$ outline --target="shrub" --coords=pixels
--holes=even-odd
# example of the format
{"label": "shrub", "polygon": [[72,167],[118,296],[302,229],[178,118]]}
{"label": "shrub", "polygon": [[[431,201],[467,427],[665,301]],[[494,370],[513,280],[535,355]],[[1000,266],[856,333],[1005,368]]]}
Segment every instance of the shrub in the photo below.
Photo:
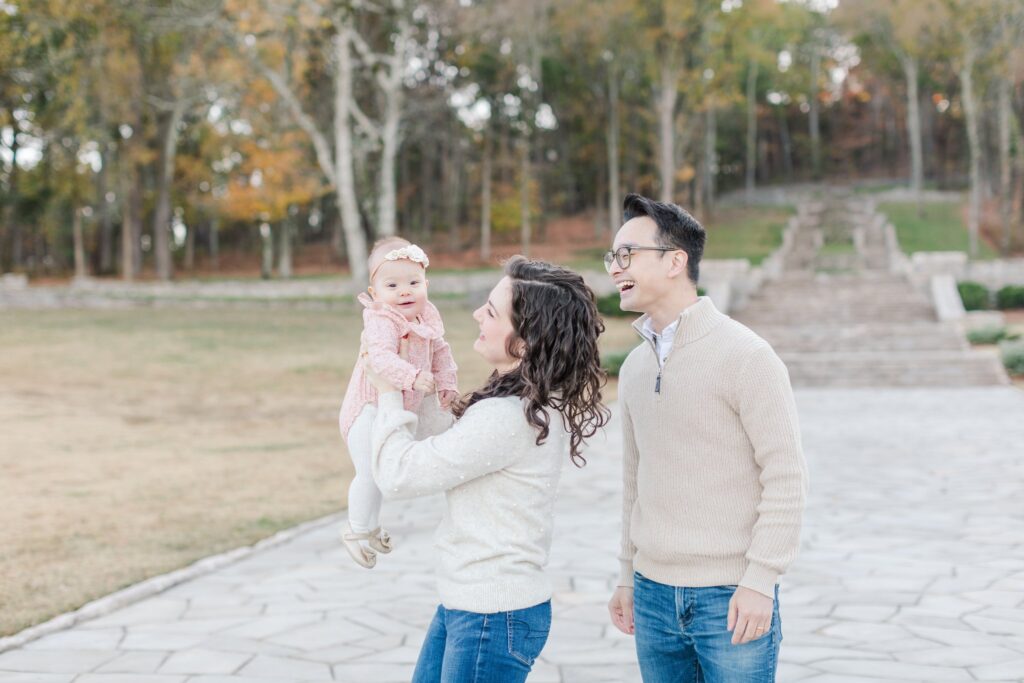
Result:
{"label": "shrub", "polygon": [[620,296],[616,291],[610,294],[596,298],[596,303],[599,313],[606,317],[619,317],[636,316],[635,312],[623,311],[620,307]]}
{"label": "shrub", "polygon": [[993,325],[972,330],[967,333],[967,338],[971,344],[982,345],[996,344],[1002,341],[1017,339],[1019,335],[1009,332],[1007,328]]}
{"label": "shrub", "polygon": [[1004,341],[1000,346],[1003,363],[1006,368],[1010,373],[1018,375],[1024,375],[1024,341]]}
{"label": "shrub", "polygon": [[1024,286],[1009,285],[1000,289],[996,295],[996,306],[1000,309],[1011,309],[1024,308]]}
{"label": "shrub", "polygon": [[984,310],[989,308],[991,295],[987,287],[977,282],[966,281],[964,282],[959,282],[957,286],[963,303],[966,310]]}
{"label": "shrub", "polygon": [[[596,303],[599,313],[606,317],[639,317],[638,313],[622,310],[620,306],[620,296],[617,291],[604,296],[596,297]],[[707,292],[702,288],[698,287],[698,296],[704,296]]]}
{"label": "shrub", "polygon": [[605,354],[602,358],[602,366],[610,377],[618,377],[619,372],[623,363],[630,352],[626,351],[622,352]]}

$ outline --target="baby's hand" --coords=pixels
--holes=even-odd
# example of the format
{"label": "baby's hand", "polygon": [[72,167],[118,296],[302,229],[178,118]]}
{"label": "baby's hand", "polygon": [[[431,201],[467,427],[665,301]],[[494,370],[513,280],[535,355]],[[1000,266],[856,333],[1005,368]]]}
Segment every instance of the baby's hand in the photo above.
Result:
{"label": "baby's hand", "polygon": [[413,383],[413,389],[428,394],[434,393],[436,389],[434,378],[432,373],[424,370],[419,373]]}
{"label": "baby's hand", "polygon": [[451,390],[443,390],[439,392],[439,400],[441,408],[445,410],[449,410],[453,401],[458,397],[458,392]]}

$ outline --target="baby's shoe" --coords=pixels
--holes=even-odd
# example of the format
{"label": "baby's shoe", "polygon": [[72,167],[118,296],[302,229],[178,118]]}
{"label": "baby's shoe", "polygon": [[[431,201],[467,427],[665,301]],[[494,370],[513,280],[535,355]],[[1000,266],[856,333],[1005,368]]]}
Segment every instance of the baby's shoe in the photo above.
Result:
{"label": "baby's shoe", "polygon": [[393,548],[388,532],[380,527],[378,527],[369,533],[368,542],[371,548],[379,553],[386,554],[391,552]]}
{"label": "baby's shoe", "polygon": [[350,524],[347,524],[346,529],[342,532],[341,537],[342,543],[354,561],[361,566],[369,569],[374,567],[376,563],[376,552],[372,549],[364,546],[360,541],[366,541],[372,546],[377,539],[375,534],[379,529],[369,533],[357,533],[353,531]]}

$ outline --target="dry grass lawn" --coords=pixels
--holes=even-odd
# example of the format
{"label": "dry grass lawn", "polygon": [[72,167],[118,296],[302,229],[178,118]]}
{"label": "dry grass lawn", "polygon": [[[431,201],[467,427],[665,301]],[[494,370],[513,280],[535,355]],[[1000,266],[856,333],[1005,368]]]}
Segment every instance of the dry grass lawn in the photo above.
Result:
{"label": "dry grass lawn", "polygon": [[[230,309],[217,310],[11,311],[0,312],[0,469],[0,635],[8,635],[147,577],[181,567],[200,558],[251,543],[276,531],[343,508],[351,467],[337,431],[336,416],[358,345],[361,321],[353,311]],[[461,368],[460,387],[465,391],[483,381],[488,369],[470,348],[478,330],[467,307],[442,301],[449,339]],[[619,351],[637,343],[625,320],[611,320],[602,346]]]}

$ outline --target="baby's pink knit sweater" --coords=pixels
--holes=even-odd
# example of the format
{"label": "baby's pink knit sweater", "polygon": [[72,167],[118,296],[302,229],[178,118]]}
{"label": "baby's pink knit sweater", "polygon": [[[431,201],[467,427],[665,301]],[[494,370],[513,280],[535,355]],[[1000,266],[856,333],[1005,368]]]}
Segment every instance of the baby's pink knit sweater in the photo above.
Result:
{"label": "baby's pink knit sweater", "polygon": [[[358,295],[358,300],[365,308],[363,312],[364,328],[361,345],[368,353],[367,359],[358,358],[344,397],[339,418],[342,436],[347,439],[348,431],[365,405],[377,403],[378,392],[365,375],[363,364],[366,359],[383,378],[402,390],[405,409],[415,413],[425,395],[411,387],[420,371],[426,370],[433,373],[437,391],[457,391],[457,368],[449,346],[443,337],[444,329],[440,314],[434,305],[428,301],[418,321],[410,322],[394,307],[371,299],[366,293]],[[404,336],[408,340],[407,358],[399,357],[399,343]]]}

